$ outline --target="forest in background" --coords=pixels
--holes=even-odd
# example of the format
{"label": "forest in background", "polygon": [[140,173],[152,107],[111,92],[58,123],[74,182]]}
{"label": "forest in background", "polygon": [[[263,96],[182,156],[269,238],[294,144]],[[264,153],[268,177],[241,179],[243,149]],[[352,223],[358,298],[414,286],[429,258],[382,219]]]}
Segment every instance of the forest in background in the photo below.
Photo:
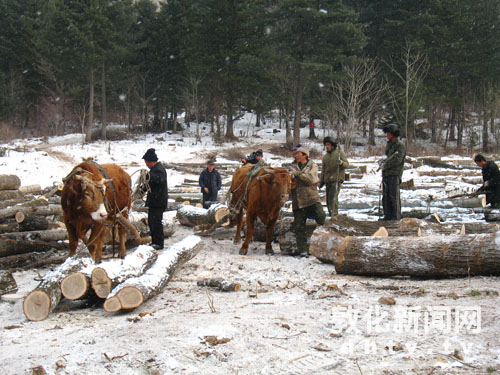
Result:
{"label": "forest in background", "polygon": [[235,139],[233,122],[246,111],[254,112],[257,126],[273,111],[279,113],[279,123],[286,131],[287,144],[300,142],[300,127],[314,120],[321,120],[321,125],[333,131],[348,151],[351,146],[353,133],[360,130],[368,144],[374,144],[374,129],[392,120],[400,124],[410,151],[417,138],[428,137],[430,142],[447,148],[497,151],[500,146],[500,129],[496,120],[500,107],[500,2],[488,0],[325,0],[173,0],[156,2],[149,0],[0,0],[0,124],[2,136],[58,135],[79,129],[90,143],[98,125],[101,139],[106,139],[106,125],[112,122],[126,123],[130,132],[179,130],[184,125],[178,121],[180,114],[186,114],[182,121],[210,124],[215,138],[221,141]]}

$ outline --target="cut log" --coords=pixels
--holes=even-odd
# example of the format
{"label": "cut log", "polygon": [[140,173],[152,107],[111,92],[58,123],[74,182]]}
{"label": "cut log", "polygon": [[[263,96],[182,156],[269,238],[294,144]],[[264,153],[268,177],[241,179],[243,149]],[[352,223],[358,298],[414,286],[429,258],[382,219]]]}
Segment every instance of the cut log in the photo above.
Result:
{"label": "cut log", "polygon": [[48,200],[46,198],[42,197],[42,198],[33,199],[22,203],[19,205],[22,207],[39,207],[48,206],[49,204]]}
{"label": "cut log", "polygon": [[173,275],[176,269],[180,267],[183,263],[191,259],[201,250],[202,246],[201,237],[191,235],[183,240],[171,246],[162,252],[153,266],[146,271],[142,276],[138,277],[130,278],[116,287],[110,294],[104,303],[104,307],[107,312],[115,312],[121,310],[130,310],[136,308],[152,297],[159,293],[165,286]]}
{"label": "cut log", "polygon": [[0,296],[6,294],[12,293],[16,293],[18,289],[17,284],[11,272],[6,270],[0,270]]}
{"label": "cut log", "polygon": [[30,213],[38,215],[46,216],[53,215],[62,215],[62,207],[59,205],[50,205],[46,207],[10,207],[0,210],[0,221],[10,217],[14,217],[17,212],[21,211],[24,213]]}
{"label": "cut log", "polygon": [[500,275],[500,242],[500,231],[493,234],[438,236],[427,236],[423,242],[422,238],[410,237],[347,237],[343,240],[338,249],[338,255],[334,263],[337,273],[344,274],[386,277],[399,275],[432,278]]}
{"label": "cut log", "polygon": [[219,223],[229,217],[229,211],[228,207],[222,204],[210,205],[209,209],[199,208],[200,207],[186,206],[188,205],[182,207],[177,210],[177,218],[181,224],[191,227],[202,225],[212,224]]}
{"label": "cut log", "polygon": [[0,240],[5,239],[23,240],[27,241],[32,240],[39,240],[47,242],[63,241],[68,238],[66,229],[54,229],[50,230],[36,231],[22,232],[18,232],[4,233],[0,235]]}
{"label": "cut log", "polygon": [[73,257],[69,257],[65,262],[53,270],[47,273],[39,284],[23,301],[23,311],[27,319],[34,321],[39,321],[47,318],[51,311],[55,309],[61,298],[61,294],[60,283],[64,277],[94,263],[93,259],[90,255],[86,246],[82,244],[77,247],[77,252]]}
{"label": "cut log", "polygon": [[435,170],[417,171],[418,176],[469,176],[467,177],[474,176],[480,176],[482,171],[478,170],[474,170],[470,169],[471,170]]}
{"label": "cut log", "polygon": [[[337,256],[337,250],[344,238],[348,236],[372,236],[382,225],[380,222],[368,221],[357,221],[343,215],[339,215],[332,218],[323,226],[318,227],[311,236],[310,245],[310,253],[316,257],[321,261],[327,263],[333,263]],[[446,223],[438,224],[420,220],[413,218],[405,218],[400,221],[395,221],[383,222],[383,227],[388,231],[389,238],[404,236],[410,238],[420,235],[424,236],[447,235],[459,234],[463,226],[467,234],[494,233],[499,230],[499,226],[492,223]]]}
{"label": "cut log", "polygon": [[26,196],[21,196],[23,197],[13,199],[3,200],[5,201],[0,201],[0,209],[3,209],[9,207],[15,206],[16,204],[25,202],[30,200],[33,198]]}
{"label": "cut log", "polygon": [[22,254],[32,252],[45,252],[51,249],[57,249],[59,250],[66,249],[67,245],[61,242],[53,241],[29,240],[15,239],[7,238],[5,234],[1,234],[0,237],[0,257]]}
{"label": "cut log", "polygon": [[23,193],[22,193],[18,190],[0,190],[0,201],[3,200],[19,199],[19,198],[23,197]]}
{"label": "cut log", "polygon": [[23,194],[38,194],[42,193],[42,189],[40,185],[38,184],[35,184],[31,185],[19,186],[19,191]]}
{"label": "cut log", "polygon": [[458,207],[469,208],[486,207],[486,197],[482,196],[484,197],[475,197],[463,199],[458,199],[454,200],[455,205]]}
{"label": "cut log", "polygon": [[64,187],[64,184],[59,184],[51,188],[43,195],[46,199],[48,199],[56,194],[61,195],[61,193]]}
{"label": "cut log", "polygon": [[19,177],[15,175],[0,175],[0,190],[17,190],[21,185],[21,181]]}
{"label": "cut log", "polygon": [[106,298],[115,287],[129,278],[142,275],[157,259],[157,253],[152,247],[144,245],[140,245],[133,253],[128,255],[121,262],[102,262],[99,266],[94,268],[91,273],[91,285],[96,294],[100,298]]}
{"label": "cut log", "polygon": [[19,226],[17,222],[10,220],[8,220],[1,224],[0,225],[0,234],[6,233],[17,232],[19,228]]}
{"label": "cut log", "polygon": [[199,280],[197,281],[197,285],[201,287],[210,287],[215,288],[220,291],[226,292],[233,291],[238,291],[241,289],[241,285],[239,283],[235,283],[225,280],[221,278],[214,278],[210,279],[205,279]]}
{"label": "cut log", "polygon": [[70,300],[75,300],[84,298],[90,290],[90,278],[87,272],[74,272],[65,277],[61,282],[61,292],[64,297]]}
{"label": "cut log", "polygon": [[19,230],[20,232],[40,230],[47,230],[49,226],[49,222],[45,216],[34,215],[30,213],[25,213],[21,211],[16,213],[15,218],[16,221],[19,225]]}

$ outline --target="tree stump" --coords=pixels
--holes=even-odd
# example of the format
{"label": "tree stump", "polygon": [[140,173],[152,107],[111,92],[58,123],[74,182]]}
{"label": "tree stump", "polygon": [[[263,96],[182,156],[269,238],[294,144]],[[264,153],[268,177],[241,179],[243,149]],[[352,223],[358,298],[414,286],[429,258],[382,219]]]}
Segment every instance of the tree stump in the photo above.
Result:
{"label": "tree stump", "polygon": [[45,319],[55,309],[61,298],[61,292],[60,283],[64,277],[95,262],[90,255],[86,246],[82,244],[78,245],[77,253],[72,257],[68,257],[66,261],[52,271],[47,273],[39,284],[23,301],[23,311],[27,319],[34,321],[39,321]]}
{"label": "tree stump", "polygon": [[153,266],[146,271],[142,276],[130,278],[120,284],[110,293],[103,306],[107,312],[115,312],[121,310],[130,310],[136,308],[157,294],[163,289],[175,272],[182,264],[191,259],[201,250],[202,246],[201,237],[190,235],[183,240],[171,246],[162,252]]}

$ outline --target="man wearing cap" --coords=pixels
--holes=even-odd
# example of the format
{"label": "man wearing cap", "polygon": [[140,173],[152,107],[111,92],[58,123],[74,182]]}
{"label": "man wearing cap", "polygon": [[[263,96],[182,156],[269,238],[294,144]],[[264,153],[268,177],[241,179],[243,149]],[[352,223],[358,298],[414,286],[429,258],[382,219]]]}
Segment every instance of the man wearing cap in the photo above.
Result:
{"label": "man wearing cap", "polygon": [[322,169],[319,188],[321,189],[326,184],[326,199],[328,211],[330,216],[338,215],[338,198],[340,189],[345,177],[345,170],[349,165],[348,161],[344,152],[337,147],[337,143],[332,140],[331,137],[325,137],[323,143],[327,151],[322,160]]}
{"label": "man wearing cap", "polygon": [[251,154],[241,160],[244,165],[245,165],[248,163],[252,164],[256,164],[260,162],[262,160],[263,156],[263,151],[260,149],[256,151],[251,153]]}
{"label": "man wearing cap", "polygon": [[148,180],[149,187],[145,205],[148,207],[148,222],[152,239],[152,246],[158,250],[164,248],[164,237],[162,220],[164,211],[166,210],[168,203],[168,197],[167,174],[163,164],[159,162],[154,148],[149,148],[143,157],[146,165],[149,169]]}
{"label": "man wearing cap", "polygon": [[301,147],[296,150],[295,157],[295,161],[291,166],[290,171],[294,184],[292,184],[292,205],[294,217],[294,227],[296,238],[298,252],[293,255],[298,255],[302,257],[308,257],[309,249],[305,228],[306,224],[307,217],[313,217],[319,225],[325,224],[325,213],[320,202],[319,194],[317,188],[319,180],[318,175],[318,166],[311,160],[309,160],[309,152],[305,147]]}
{"label": "man wearing cap", "polygon": [[219,173],[215,168],[215,161],[211,160],[207,162],[207,168],[202,171],[199,178],[199,183],[203,197],[202,204],[204,208],[209,208],[211,202],[217,201],[217,196],[218,192],[221,188],[222,184],[221,177]]}
{"label": "man wearing cap", "polygon": [[401,214],[400,185],[401,184],[404,164],[406,153],[406,148],[403,142],[399,140],[400,131],[398,125],[391,123],[384,127],[383,130],[386,134],[387,138],[386,150],[385,151],[386,158],[382,160],[381,166],[382,172],[382,200],[384,216],[380,220],[401,220]]}

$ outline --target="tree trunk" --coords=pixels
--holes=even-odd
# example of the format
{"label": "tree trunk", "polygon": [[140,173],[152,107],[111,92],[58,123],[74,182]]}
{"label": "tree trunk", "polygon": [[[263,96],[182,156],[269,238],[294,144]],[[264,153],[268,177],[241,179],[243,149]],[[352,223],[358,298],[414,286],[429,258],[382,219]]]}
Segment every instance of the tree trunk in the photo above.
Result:
{"label": "tree trunk", "polygon": [[500,242],[500,231],[492,234],[441,236],[427,236],[424,241],[417,237],[348,237],[343,240],[338,249],[338,253],[335,263],[336,273],[359,275],[385,277],[397,275],[432,278],[500,275],[500,247],[496,244]]}
{"label": "tree trunk", "polygon": [[146,301],[156,295],[163,289],[175,272],[182,264],[191,259],[202,249],[201,237],[191,235],[163,251],[152,267],[139,277],[130,278],[113,289],[104,303],[104,307],[107,312],[115,312],[121,310],[130,310],[138,307]]}
{"label": "tree trunk", "polygon": [[182,207],[177,210],[177,218],[181,224],[187,226],[192,227],[200,225],[205,225],[218,223],[222,221],[229,216],[229,210],[226,205],[220,204],[215,204],[206,209],[200,207],[188,206],[187,205]]}
{"label": "tree trunk", "polygon": [[197,285],[201,287],[210,287],[215,288],[220,291],[226,292],[231,291],[238,291],[241,289],[241,285],[238,283],[233,283],[229,281],[225,280],[221,278],[213,278],[211,279],[205,279],[199,280],[197,281]]}
{"label": "tree trunk", "polygon": [[102,122],[101,136],[103,140],[106,140],[107,136],[106,132],[107,120],[107,107],[106,84],[106,77],[105,64],[103,61],[102,65],[102,69],[101,90],[101,124]]}
{"label": "tree trunk", "polygon": [[61,298],[60,281],[66,276],[82,268],[94,263],[85,245],[80,244],[75,255],[69,258],[62,264],[53,270],[47,273],[39,284],[23,301],[23,311],[27,319],[34,321],[39,321],[47,318],[51,311],[55,309]]}
{"label": "tree trunk", "polygon": [[89,111],[87,121],[86,133],[85,142],[87,142],[88,143],[92,141],[92,130],[94,118],[94,71],[92,67],[89,73]]}
{"label": "tree trunk", "polygon": [[11,207],[0,210],[0,221],[10,217],[14,217],[17,212],[22,212],[26,214],[33,214],[45,216],[54,215],[62,215],[62,207],[59,205],[50,205],[46,207]]}
{"label": "tree trunk", "polygon": [[149,246],[139,246],[134,252],[118,262],[102,262],[99,266],[94,268],[91,273],[91,285],[96,294],[100,298],[106,298],[115,287],[129,278],[133,277],[137,277],[143,274],[157,259],[157,253]]}
{"label": "tree trunk", "polygon": [[303,84],[302,69],[299,67],[297,74],[295,102],[295,110],[294,129],[293,138],[294,136],[293,142],[295,145],[300,143],[300,126],[302,110],[302,86]]}
{"label": "tree trunk", "polygon": [[21,182],[19,177],[16,175],[0,175],[0,190],[17,190],[21,186]]}
{"label": "tree trunk", "polygon": [[11,272],[6,270],[0,270],[0,295],[8,294],[17,292],[18,288],[17,289],[17,284]]}
{"label": "tree trunk", "polygon": [[5,234],[0,235],[0,257],[15,255],[33,252],[45,252],[52,249],[63,250],[67,248],[67,244],[62,243],[58,241],[27,240],[6,238]]}
{"label": "tree trunk", "polygon": [[40,230],[47,230],[49,227],[49,223],[46,217],[37,215],[23,213],[20,211],[16,213],[15,218],[16,221],[19,225],[19,231],[22,232]]}

